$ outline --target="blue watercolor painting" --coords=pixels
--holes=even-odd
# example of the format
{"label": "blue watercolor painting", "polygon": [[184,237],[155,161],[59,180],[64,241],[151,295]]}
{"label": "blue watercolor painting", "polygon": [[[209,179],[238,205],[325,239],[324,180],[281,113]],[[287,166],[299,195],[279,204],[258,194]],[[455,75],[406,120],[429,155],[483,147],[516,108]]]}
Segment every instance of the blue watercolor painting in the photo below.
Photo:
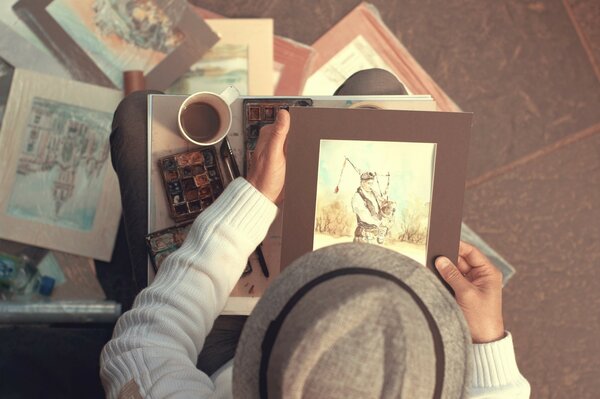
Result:
{"label": "blue watercolor painting", "polygon": [[16,174],[7,209],[7,214],[19,218],[77,230],[90,231],[93,227],[97,209],[102,192],[103,182],[109,163],[109,149],[108,140],[112,115],[110,114],[41,98],[34,98],[23,138]]}

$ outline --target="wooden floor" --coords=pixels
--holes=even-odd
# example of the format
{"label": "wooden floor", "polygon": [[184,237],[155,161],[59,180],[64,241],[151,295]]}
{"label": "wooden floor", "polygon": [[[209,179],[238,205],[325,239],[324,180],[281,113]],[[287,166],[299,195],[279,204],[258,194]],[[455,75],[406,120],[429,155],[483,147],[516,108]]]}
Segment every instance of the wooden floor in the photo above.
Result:
{"label": "wooden floor", "polygon": [[[600,389],[600,340],[597,332],[600,327],[600,2],[596,0],[445,0],[373,0],[386,23],[433,78],[463,110],[476,113],[470,150],[464,220],[516,267],[517,273],[505,290],[505,325],[514,335],[519,366],[532,385],[533,398],[596,398]],[[311,1],[255,0],[193,1],[199,5],[230,17],[273,17],[277,34],[310,44],[359,3],[355,0]],[[99,265],[98,272],[109,295],[126,303],[131,300],[130,283],[123,275],[127,258]],[[77,378],[78,383],[67,377],[63,392],[89,396],[102,396],[93,366],[88,375]],[[89,343],[80,347],[88,354],[87,363],[97,362],[99,344],[108,335],[94,330],[78,331],[81,342],[89,335]],[[10,330],[0,329],[4,342],[19,334],[43,334],[35,329]],[[121,236],[116,252],[123,252]]]}

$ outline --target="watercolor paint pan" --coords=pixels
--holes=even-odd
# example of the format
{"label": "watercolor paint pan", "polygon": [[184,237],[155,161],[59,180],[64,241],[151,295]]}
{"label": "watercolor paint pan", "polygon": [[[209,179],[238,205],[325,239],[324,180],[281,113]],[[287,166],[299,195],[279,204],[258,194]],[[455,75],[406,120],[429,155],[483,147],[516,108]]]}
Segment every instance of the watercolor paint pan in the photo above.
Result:
{"label": "watercolor paint pan", "polygon": [[310,107],[313,103],[312,99],[308,98],[298,98],[290,99],[283,98],[279,99],[252,99],[244,100],[243,104],[244,108],[243,121],[246,149],[244,167],[244,175],[247,175],[252,163],[252,158],[261,128],[266,125],[274,123],[277,113],[281,109],[288,109],[295,106],[304,107]]}
{"label": "watercolor paint pan", "polygon": [[212,203],[220,195],[224,188],[223,178],[216,158],[217,152],[212,146],[163,157],[158,161],[164,185],[170,217],[178,224],[192,220]]}
{"label": "watercolor paint pan", "polygon": [[[181,247],[189,232],[194,222],[191,221],[183,224],[158,231],[150,234],[146,236],[146,244],[148,253],[155,272],[159,269],[162,264],[167,257]],[[252,267],[249,261],[241,277],[245,277],[252,272]]]}
{"label": "watercolor paint pan", "polygon": [[156,272],[167,256],[178,249],[183,243],[192,226],[193,222],[188,222],[185,224],[169,228],[147,235],[146,240],[147,249],[153,266]]}

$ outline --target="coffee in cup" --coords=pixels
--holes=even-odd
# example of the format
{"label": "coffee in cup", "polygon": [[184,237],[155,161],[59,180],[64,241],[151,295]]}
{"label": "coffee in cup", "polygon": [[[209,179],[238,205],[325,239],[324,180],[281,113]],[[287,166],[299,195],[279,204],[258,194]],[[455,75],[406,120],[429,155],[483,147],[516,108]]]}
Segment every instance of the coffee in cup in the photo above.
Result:
{"label": "coffee in cup", "polygon": [[239,92],[231,86],[220,95],[209,92],[199,92],[191,95],[183,102],[179,109],[178,118],[179,128],[184,138],[193,143],[204,146],[212,145],[217,143],[225,137],[231,127],[232,119],[230,104],[239,96]]}

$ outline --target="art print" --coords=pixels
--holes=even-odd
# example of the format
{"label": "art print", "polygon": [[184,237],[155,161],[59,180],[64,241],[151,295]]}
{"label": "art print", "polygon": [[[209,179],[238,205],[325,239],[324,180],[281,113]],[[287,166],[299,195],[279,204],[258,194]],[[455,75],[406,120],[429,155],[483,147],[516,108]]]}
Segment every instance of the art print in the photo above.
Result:
{"label": "art print", "polygon": [[15,67],[0,133],[0,156],[3,166],[0,172],[0,238],[104,261],[110,261],[121,214],[121,205],[117,178],[110,164],[109,137],[113,112],[122,97],[122,92],[75,81],[58,78]]}
{"label": "art print", "polygon": [[[199,17],[204,18],[209,27],[219,35],[220,39],[213,49],[223,53],[222,49],[215,48],[226,45],[236,45],[228,48],[237,50],[232,52],[228,51],[232,59],[238,59],[233,66],[231,62],[227,66],[228,70],[237,70],[235,78],[238,83],[232,83],[242,95],[273,95],[273,88],[275,83],[273,65],[278,59],[281,40],[278,36],[273,36],[273,20],[264,18],[256,19],[237,18],[230,19],[201,7],[194,0],[190,0],[191,8]],[[242,63],[241,57],[246,58],[246,73],[242,74],[240,67]],[[215,89],[206,91],[212,91],[216,93],[223,91],[223,86],[219,84]],[[288,83],[293,84],[297,77],[288,77]],[[244,56],[239,51],[244,51]]]}
{"label": "art print", "polygon": [[220,93],[230,86],[236,87],[241,95],[248,95],[248,68],[249,46],[245,44],[219,43],[211,49],[179,79],[174,84],[167,92],[169,94],[190,94],[201,91],[207,91],[215,93]]}
{"label": "art print", "polygon": [[101,112],[38,97],[33,99],[20,151],[16,173],[6,212],[9,216],[76,230],[90,231],[94,223],[104,177],[108,167],[109,151],[107,138],[112,118],[111,113]]}
{"label": "art print", "polygon": [[426,247],[428,234],[435,154],[435,144],[353,140],[320,140],[313,246],[313,250],[338,243],[355,242],[377,244],[401,253],[425,265],[427,252]]}
{"label": "art print", "polygon": [[281,263],[282,270],[306,252],[340,242],[355,242],[361,245],[379,245],[403,254],[435,272],[434,261],[440,254],[456,260],[460,234],[468,144],[472,115],[467,113],[366,109],[347,109],[296,107],[290,108],[291,124],[288,140],[285,198],[283,208]]}
{"label": "art print", "polygon": [[175,27],[186,8],[185,2],[150,0],[55,0],[45,9],[111,80],[116,87],[123,87],[122,74],[124,70],[141,70],[147,73],[162,61],[184,41],[184,34]]}

